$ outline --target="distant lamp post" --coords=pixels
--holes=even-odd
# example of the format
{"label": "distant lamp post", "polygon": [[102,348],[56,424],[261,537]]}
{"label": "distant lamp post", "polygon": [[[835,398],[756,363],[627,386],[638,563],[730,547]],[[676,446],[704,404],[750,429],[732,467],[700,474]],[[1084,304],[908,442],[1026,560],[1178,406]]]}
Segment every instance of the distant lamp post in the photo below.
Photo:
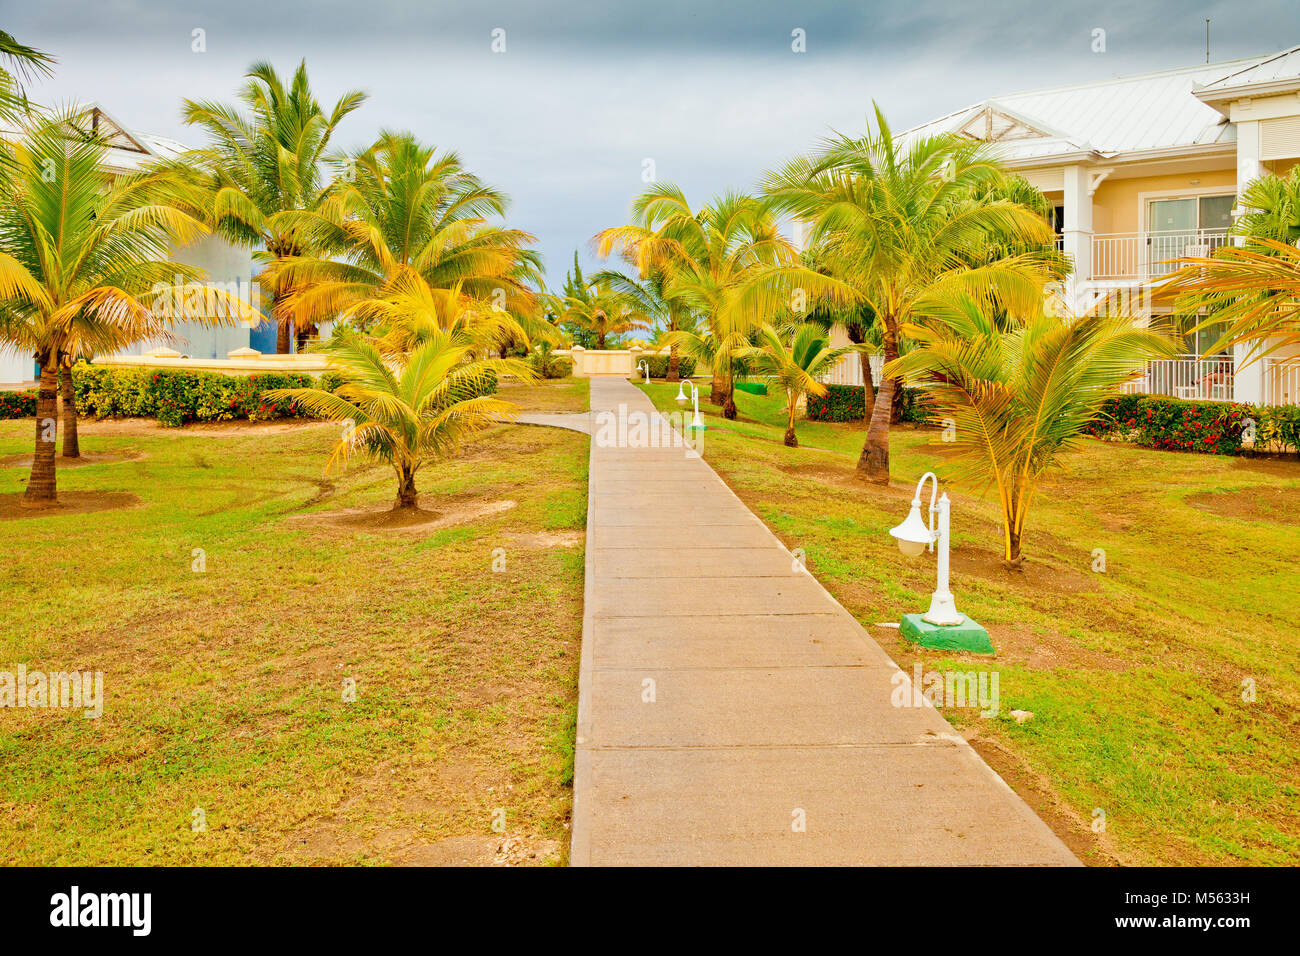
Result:
{"label": "distant lamp post", "polygon": [[684,390],[689,387],[691,391],[690,399],[693,404],[693,420],[687,428],[693,430],[705,430],[706,426],[700,415],[698,397],[699,391],[693,382],[682,380],[679,386],[679,391],[676,401],[683,404],[688,400]]}
{"label": "distant lamp post", "polygon": [[[949,585],[950,555],[950,501],[946,493],[939,495],[937,476],[928,471],[918,482],[907,519],[890,530],[902,553],[909,557],[918,557],[926,550],[937,551],[937,583],[927,614],[905,614],[899,628],[903,635],[925,647],[940,649],[965,650],[980,653],[993,653],[994,649],[984,628],[965,615],[958,612]],[[922,490],[927,480],[932,482],[928,526],[921,514]]]}
{"label": "distant lamp post", "polygon": [[645,376],[644,381],[645,384],[650,384],[650,370],[647,361],[643,361],[638,364],[638,369],[643,371]]}

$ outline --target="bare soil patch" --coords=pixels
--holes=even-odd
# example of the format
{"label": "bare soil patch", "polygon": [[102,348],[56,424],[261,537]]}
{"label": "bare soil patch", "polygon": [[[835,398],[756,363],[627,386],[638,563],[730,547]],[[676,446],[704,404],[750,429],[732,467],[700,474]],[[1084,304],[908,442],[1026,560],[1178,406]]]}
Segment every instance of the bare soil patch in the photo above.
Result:
{"label": "bare soil patch", "polygon": [[1294,489],[1285,487],[1257,487],[1232,491],[1209,492],[1190,496],[1185,499],[1188,505],[1224,517],[1253,521],[1274,522],[1300,526],[1300,499]]}
{"label": "bare soil patch", "polygon": [[327,427],[338,429],[337,423],[308,419],[289,419],[251,422],[246,420],[217,422],[191,423],[178,428],[164,427],[157,420],[142,418],[125,418],[121,419],[85,419],[78,421],[79,434],[115,436],[119,435],[132,436],[138,435],[155,436],[162,434],[183,434],[188,436],[237,438],[250,436],[273,435],[307,429]]}
{"label": "bare soil patch", "polygon": [[513,499],[487,502],[476,502],[435,511],[420,509],[377,509],[370,507],[316,514],[298,514],[289,516],[289,520],[315,526],[348,530],[406,532],[431,531],[506,512],[517,506]]}
{"label": "bare soil patch", "polygon": [[578,531],[542,531],[534,533],[523,533],[512,535],[509,540],[521,547],[528,549],[546,549],[556,547],[566,548],[582,545],[585,539],[585,533]]}
{"label": "bare soil patch", "polygon": [[138,507],[142,503],[136,495],[124,492],[82,491],[65,491],[59,493],[57,505],[40,508],[25,507],[22,503],[22,493],[0,495],[0,521],[15,520],[75,514],[84,514]]}
{"label": "bare soil patch", "polygon": [[[61,454],[56,457],[56,465],[59,470],[87,465],[108,464],[129,461],[140,460],[147,457],[142,451],[132,449],[96,452],[82,452],[78,458],[64,458]],[[19,467],[30,468],[32,464],[33,454],[25,452],[12,455],[0,457],[0,467]]]}

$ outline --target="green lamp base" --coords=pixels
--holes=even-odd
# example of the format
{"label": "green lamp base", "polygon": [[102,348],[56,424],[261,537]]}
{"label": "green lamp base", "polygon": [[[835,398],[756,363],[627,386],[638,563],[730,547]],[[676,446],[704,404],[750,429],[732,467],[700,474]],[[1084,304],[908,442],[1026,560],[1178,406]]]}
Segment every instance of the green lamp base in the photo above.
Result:
{"label": "green lamp base", "polygon": [[903,615],[900,627],[901,635],[925,648],[940,650],[955,650],[991,654],[996,652],[985,628],[963,614],[961,623],[954,625],[934,625],[923,620],[920,614]]}

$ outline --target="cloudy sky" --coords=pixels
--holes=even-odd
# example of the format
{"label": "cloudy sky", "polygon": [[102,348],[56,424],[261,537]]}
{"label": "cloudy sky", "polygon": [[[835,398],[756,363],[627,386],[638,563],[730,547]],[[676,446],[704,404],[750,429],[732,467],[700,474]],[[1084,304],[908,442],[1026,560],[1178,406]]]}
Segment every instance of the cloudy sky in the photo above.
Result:
{"label": "cloudy sky", "polygon": [[[595,231],[624,221],[649,159],[658,179],[678,182],[695,203],[727,188],[748,188],[759,174],[834,131],[861,133],[874,98],[899,130],[996,94],[1195,64],[1205,59],[1205,18],[1211,18],[1211,51],[1214,61],[1271,52],[1300,42],[1300,4],[1295,0],[1160,0],[1113,2],[902,0],[857,2],[736,0],[508,0],[219,0],[41,0],[37,4],[0,0],[4,30],[59,57],[56,76],[30,90],[40,103],[96,100],[131,127],[196,143],[178,116],[182,97],[231,99],[248,64],[267,58],[286,73],[304,56],[319,97],[328,104],[343,91],[361,87],[371,99],[342,125],[336,146],[363,146],[380,128],[407,128],[429,143],[458,150],[471,168],[512,196],[510,222],[537,235],[551,282],[559,285],[577,247],[590,265],[589,241]],[[792,30],[804,30],[806,52],[792,51]],[[1105,52],[1093,52],[1096,29],[1105,30]],[[504,52],[492,50],[496,30],[504,31]],[[195,31],[202,29],[206,50],[195,53]]]}

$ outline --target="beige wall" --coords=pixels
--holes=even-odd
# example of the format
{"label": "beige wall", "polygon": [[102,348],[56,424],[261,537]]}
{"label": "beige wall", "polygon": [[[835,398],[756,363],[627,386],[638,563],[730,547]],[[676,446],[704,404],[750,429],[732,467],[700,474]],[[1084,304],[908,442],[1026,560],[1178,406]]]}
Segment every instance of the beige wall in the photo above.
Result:
{"label": "beige wall", "polygon": [[1146,227],[1139,198],[1142,193],[1186,190],[1188,195],[1195,195],[1213,187],[1223,187],[1223,192],[1235,192],[1236,170],[1226,169],[1183,174],[1116,179],[1109,178],[1102,182],[1093,197],[1093,229],[1095,234],[1142,232]]}

